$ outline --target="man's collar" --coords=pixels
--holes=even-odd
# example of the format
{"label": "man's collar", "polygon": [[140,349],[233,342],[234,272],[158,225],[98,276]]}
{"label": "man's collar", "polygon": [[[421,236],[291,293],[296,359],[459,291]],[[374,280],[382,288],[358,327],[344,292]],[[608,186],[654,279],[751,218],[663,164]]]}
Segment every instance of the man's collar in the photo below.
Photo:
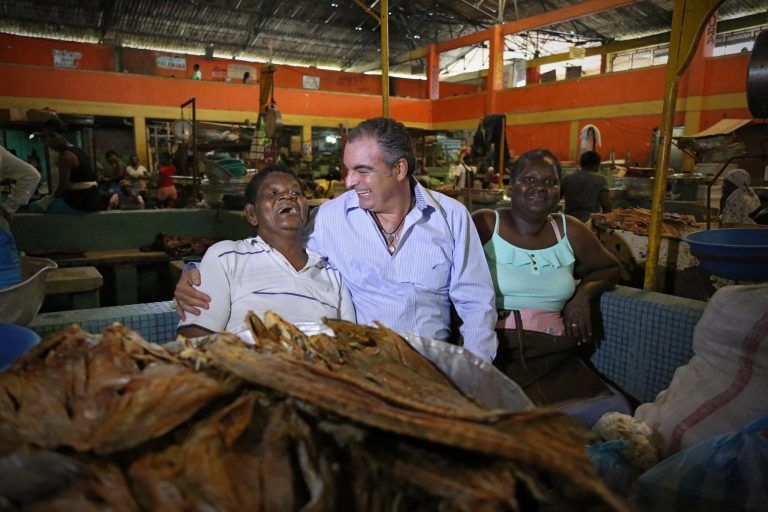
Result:
{"label": "man's collar", "polygon": [[[305,247],[305,250],[308,256],[308,260],[305,268],[309,266],[315,266],[322,269],[330,266],[327,261],[326,257],[321,255],[310,249]],[[274,249],[258,235],[256,235],[250,239],[250,244],[267,252],[270,252]]]}

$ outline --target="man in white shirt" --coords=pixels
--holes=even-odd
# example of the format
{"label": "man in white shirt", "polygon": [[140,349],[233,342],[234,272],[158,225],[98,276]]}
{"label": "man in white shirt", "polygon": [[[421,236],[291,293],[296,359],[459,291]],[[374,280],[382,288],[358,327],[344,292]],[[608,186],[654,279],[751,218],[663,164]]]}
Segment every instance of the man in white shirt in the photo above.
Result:
{"label": "man in white shirt", "polygon": [[34,192],[41,177],[39,173],[32,165],[25,162],[8,151],[4,147],[0,146],[0,181],[10,179],[16,182],[12,187],[12,191],[0,204],[0,227],[9,231],[9,225],[14,214],[20,206],[26,204]]}
{"label": "man in white shirt", "polygon": [[308,207],[298,179],[292,171],[278,165],[261,170],[249,184],[246,191],[246,219],[258,229],[258,236],[238,241],[221,241],[207,250],[200,267],[207,279],[198,289],[211,297],[210,307],[197,316],[188,316],[180,322],[178,332],[186,336],[198,336],[226,330],[232,332],[241,329],[247,312],[251,310],[261,316],[270,308],[290,322],[319,322],[324,317],[355,321],[355,312],[351,297],[343,283],[339,272],[318,254],[304,247],[303,232],[308,216]]}

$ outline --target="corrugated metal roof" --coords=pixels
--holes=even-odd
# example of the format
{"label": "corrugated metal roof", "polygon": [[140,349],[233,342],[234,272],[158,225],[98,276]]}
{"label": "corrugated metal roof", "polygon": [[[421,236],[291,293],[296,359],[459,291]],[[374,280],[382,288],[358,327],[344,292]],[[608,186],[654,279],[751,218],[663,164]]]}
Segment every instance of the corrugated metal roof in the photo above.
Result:
{"label": "corrugated metal roof", "polygon": [[[37,36],[118,43],[127,46],[202,54],[207,46],[212,45],[216,55],[261,60],[272,58],[277,62],[345,68],[378,61],[380,43],[379,22],[350,0],[294,0],[287,2],[276,0],[60,0],[55,3],[38,0],[4,0],[0,5],[0,30]],[[390,0],[390,53],[395,54],[474,32],[495,23],[497,3],[478,0]],[[673,0],[643,0],[634,4],[549,27],[552,30],[602,41],[631,38],[669,30]],[[579,2],[575,0],[540,0],[534,1],[506,2],[505,21],[526,17]],[[720,11],[721,19],[766,11],[765,0],[727,0]],[[379,10],[378,0],[363,0],[374,12]]]}

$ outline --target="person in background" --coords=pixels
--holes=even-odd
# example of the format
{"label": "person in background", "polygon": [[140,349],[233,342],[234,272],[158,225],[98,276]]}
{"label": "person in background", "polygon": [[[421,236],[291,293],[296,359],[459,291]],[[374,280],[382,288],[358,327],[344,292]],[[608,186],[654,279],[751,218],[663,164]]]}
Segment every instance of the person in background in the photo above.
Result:
{"label": "person in background", "polygon": [[129,163],[125,170],[127,174],[136,185],[136,189],[142,194],[146,194],[147,188],[147,179],[151,173],[139,162],[137,155],[132,155]]}
{"label": "person in background", "polygon": [[109,191],[114,192],[118,190],[120,181],[121,181],[127,177],[127,167],[121,158],[115,150],[110,150],[105,153],[106,167],[104,174],[104,179],[109,185]]}
{"label": "person in background", "polygon": [[488,166],[486,176],[484,182],[484,188],[494,190],[498,189],[498,185],[499,175],[496,171],[494,167]]}
{"label": "person in background", "polygon": [[36,149],[32,148],[31,153],[27,157],[27,161],[40,172],[42,171],[42,165],[40,157],[37,153]]}
{"label": "person in background", "polygon": [[500,312],[500,327],[515,329],[515,320],[509,311],[520,310],[524,328],[556,335],[566,334],[586,341],[592,334],[590,315],[590,300],[614,286],[620,278],[619,262],[600,243],[590,229],[576,219],[567,215],[554,215],[560,196],[560,164],[553,154],[546,150],[533,150],[525,153],[513,164],[510,177],[510,207],[502,210],[478,210],[473,216],[491,272],[496,292],[496,305]]}
{"label": "person in background", "polygon": [[724,223],[747,224],[755,224],[756,222],[749,215],[761,207],[761,202],[759,198],[750,187],[751,179],[749,173],[743,169],[732,169],[724,174],[723,178],[722,195],[720,200],[721,220]]}
{"label": "person in background", "polygon": [[193,73],[191,77],[191,79],[196,80],[202,80],[202,72],[201,72],[199,64],[195,63],[193,66]]}
{"label": "person in background", "polygon": [[45,121],[43,125],[43,135],[49,148],[57,152],[56,166],[58,170],[58,184],[53,193],[30,205],[30,211],[37,213],[55,213],[72,214],[94,212],[102,209],[102,199],[97,187],[96,174],[90,160],[81,149],[73,145],[66,139],[67,125],[56,116]]}
{"label": "person in background", "polygon": [[601,163],[601,157],[596,151],[585,151],[580,158],[580,169],[562,179],[561,186],[561,193],[565,200],[565,213],[585,222],[589,220],[591,213],[611,212],[611,204],[608,184],[603,176],[597,173]]}
{"label": "person in background", "polygon": [[171,155],[167,152],[162,152],[159,159],[157,201],[158,208],[174,208],[178,195],[177,190],[171,178],[176,174],[176,168],[173,164]]}
{"label": "person in background", "polygon": [[356,321],[355,311],[350,294],[342,282],[342,276],[322,256],[304,247],[304,231],[308,218],[308,207],[299,179],[294,172],[283,166],[263,168],[248,184],[245,194],[246,201],[245,212],[247,221],[255,228],[256,234],[243,240],[218,242],[207,250],[199,267],[206,279],[199,289],[211,297],[210,307],[197,316],[188,316],[179,322],[178,333],[188,337],[206,335],[212,332],[235,331],[243,327],[246,315],[250,310],[262,317],[267,310],[273,310],[289,322],[321,322],[324,317]]}
{"label": "person in background", "polygon": [[144,199],[139,195],[133,192],[133,185],[131,181],[126,178],[119,183],[119,192],[113,194],[110,198],[108,206],[108,210],[121,209],[127,210],[130,209],[144,209],[145,207]]}
{"label": "person in background", "polygon": [[243,76],[242,81],[242,83],[247,85],[248,84],[250,83],[250,72],[246,71]]}
{"label": "person in background", "polygon": [[[466,207],[448,196],[426,189],[414,180],[415,156],[413,143],[404,125],[392,119],[381,117],[365,120],[351,132],[344,150],[344,164],[347,170],[345,184],[349,191],[317,208],[307,247],[329,258],[328,263],[340,271],[350,291],[359,323],[369,324],[378,321],[388,327],[443,341],[449,340],[451,333],[451,309],[452,305],[463,323],[460,328],[465,349],[487,360],[494,359],[497,341],[493,328],[497,318],[494,306],[493,284],[478,236]],[[188,313],[198,315],[198,308],[207,309],[210,298],[193,287],[200,285],[201,277],[198,271],[188,271],[182,275],[175,292],[180,319]]]}
{"label": "person in background", "polygon": [[14,285],[22,281],[22,277],[19,256],[10,228],[13,217],[18,208],[27,203],[34,192],[41,177],[39,173],[34,167],[15,156],[4,147],[0,146],[0,181],[9,180],[13,182],[10,194],[3,198],[0,204],[0,289]]}

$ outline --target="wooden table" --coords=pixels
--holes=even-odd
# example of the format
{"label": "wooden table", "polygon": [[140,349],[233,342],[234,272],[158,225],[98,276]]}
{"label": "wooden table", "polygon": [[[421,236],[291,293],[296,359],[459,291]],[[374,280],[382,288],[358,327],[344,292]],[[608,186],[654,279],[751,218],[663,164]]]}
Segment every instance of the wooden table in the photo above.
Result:
{"label": "wooden table", "polygon": [[82,267],[76,267],[58,268],[50,270],[45,274],[46,282],[46,295],[67,294],[70,309],[83,309],[98,308],[100,304],[99,297],[99,290],[103,284],[103,278],[100,272],[93,266],[86,266]]}

